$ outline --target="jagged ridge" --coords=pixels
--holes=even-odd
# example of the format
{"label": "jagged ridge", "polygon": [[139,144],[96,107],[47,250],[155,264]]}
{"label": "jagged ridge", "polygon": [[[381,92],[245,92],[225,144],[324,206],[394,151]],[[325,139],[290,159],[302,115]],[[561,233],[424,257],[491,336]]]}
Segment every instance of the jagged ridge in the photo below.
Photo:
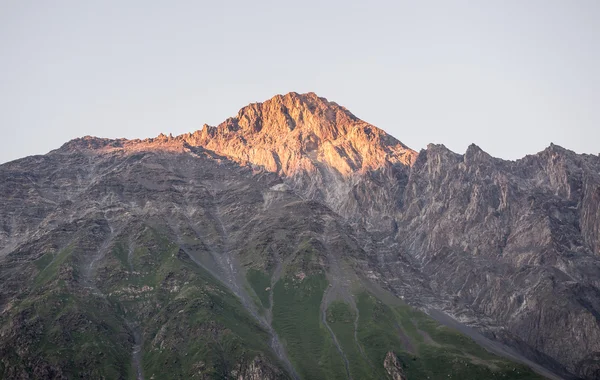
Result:
{"label": "jagged ridge", "polygon": [[132,149],[153,146],[159,149],[175,149],[182,143],[205,148],[244,164],[248,163],[261,166],[270,171],[289,176],[299,171],[314,171],[320,162],[346,176],[352,173],[378,169],[388,164],[411,165],[417,153],[380,129],[359,119],[343,107],[313,93],[299,94],[293,92],[285,95],[278,95],[262,103],[255,103],[242,108],[236,116],[228,119],[215,128],[205,124],[202,130],[174,137],[162,135],[154,139],[142,140],[100,140],[91,138],[75,140],[64,147],[76,146],[93,149],[106,148],[125,148]]}

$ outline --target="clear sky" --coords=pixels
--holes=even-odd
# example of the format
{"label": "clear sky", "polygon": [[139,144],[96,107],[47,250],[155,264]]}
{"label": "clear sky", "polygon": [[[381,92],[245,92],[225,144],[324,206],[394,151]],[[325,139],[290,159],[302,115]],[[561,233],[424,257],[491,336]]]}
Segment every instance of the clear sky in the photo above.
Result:
{"label": "clear sky", "polygon": [[416,151],[431,142],[442,143],[461,154],[472,141],[494,156],[513,159],[544,149],[551,142],[582,153],[600,153],[600,0],[399,1],[306,1],[126,1],[0,0],[0,162],[49,151],[78,136],[143,138],[165,133],[179,134],[200,129],[203,123],[216,125],[250,102],[263,101],[279,93],[311,91],[347,107],[357,116],[389,132]]}

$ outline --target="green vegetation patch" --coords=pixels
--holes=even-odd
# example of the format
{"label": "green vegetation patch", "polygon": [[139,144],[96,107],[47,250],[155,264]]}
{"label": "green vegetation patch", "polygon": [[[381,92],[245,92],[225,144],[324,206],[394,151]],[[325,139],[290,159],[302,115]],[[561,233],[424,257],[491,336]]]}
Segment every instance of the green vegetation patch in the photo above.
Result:
{"label": "green vegetation patch", "polygon": [[346,373],[343,360],[335,346],[330,334],[321,322],[320,307],[324,291],[329,284],[323,274],[306,277],[302,279],[294,277],[285,277],[279,280],[274,286],[273,315],[273,325],[284,344],[289,357],[300,376],[304,379],[346,379]]}
{"label": "green vegetation patch", "polygon": [[457,331],[439,324],[425,314],[406,306],[390,307],[366,292],[357,295],[359,314],[358,338],[380,379],[386,377],[383,365],[387,352],[394,351],[402,363],[404,372],[409,379],[446,379],[450,378],[471,379],[538,379],[542,378],[523,365],[510,362],[486,351],[469,338]]}
{"label": "green vegetation patch", "polygon": [[129,254],[129,247],[122,241],[118,241],[113,248],[112,252],[114,257],[119,261],[120,266],[121,266],[126,269],[129,270],[128,256]]}
{"label": "green vegetation patch", "polygon": [[34,262],[35,265],[38,270],[39,271],[43,271],[52,261],[54,257],[54,253],[46,253],[36,260]]}
{"label": "green vegetation patch", "polygon": [[357,334],[359,342],[362,345],[369,360],[373,365],[373,375],[377,378],[386,378],[387,374],[384,369],[383,365],[387,352],[392,351],[399,355],[406,352],[405,357],[409,357],[408,348],[403,345],[397,330],[397,321],[392,309],[374,297],[366,293],[360,293],[357,298],[357,307],[359,311],[359,321]]}
{"label": "green vegetation patch", "polygon": [[380,379],[373,371],[372,366],[365,355],[361,352],[361,348],[355,338],[355,324],[356,314],[351,309],[348,304],[340,301],[334,301],[329,306],[327,310],[327,322],[334,333],[349,363],[350,369],[350,373],[353,379]]}
{"label": "green vegetation patch", "polygon": [[263,307],[267,309],[270,308],[271,279],[269,275],[261,271],[252,268],[247,271],[247,279],[262,304]]}
{"label": "green vegetation patch", "polygon": [[73,249],[72,247],[67,247],[54,254],[47,253],[35,262],[36,266],[40,271],[34,279],[34,283],[37,287],[43,285],[50,281],[58,278],[59,272],[62,265],[66,263],[71,256]]}
{"label": "green vegetation patch", "polygon": [[[497,360],[500,358],[486,350],[470,338],[456,330],[443,325],[439,324],[423,312],[406,306],[395,307],[394,310],[400,318],[404,326],[411,325],[421,337],[425,336],[429,337],[438,344],[455,347],[459,352],[487,360]],[[414,332],[410,332],[414,335]]]}
{"label": "green vegetation patch", "polygon": [[[55,287],[33,295],[16,308],[9,321],[4,322],[9,326],[18,326],[19,334],[5,342],[5,347],[11,348],[3,351],[4,368],[10,368],[11,373],[0,373],[0,378],[10,378],[15,376],[15,371],[30,373],[41,370],[56,374],[60,373],[68,378],[123,378],[129,374],[130,366],[130,350],[127,331],[106,300],[87,295],[74,294],[58,281]],[[35,363],[27,359],[35,357]]]}

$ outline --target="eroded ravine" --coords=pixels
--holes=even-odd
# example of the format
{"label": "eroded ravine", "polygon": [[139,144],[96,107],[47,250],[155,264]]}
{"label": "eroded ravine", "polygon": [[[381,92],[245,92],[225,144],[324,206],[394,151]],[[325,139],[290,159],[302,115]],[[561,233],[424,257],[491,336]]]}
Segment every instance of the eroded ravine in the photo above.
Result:
{"label": "eroded ravine", "polygon": [[134,343],[132,351],[132,363],[135,373],[135,380],[144,380],[143,371],[142,360],[143,346],[142,335],[140,329],[140,327],[132,323],[128,322],[127,324],[129,328],[132,332],[134,339]]}

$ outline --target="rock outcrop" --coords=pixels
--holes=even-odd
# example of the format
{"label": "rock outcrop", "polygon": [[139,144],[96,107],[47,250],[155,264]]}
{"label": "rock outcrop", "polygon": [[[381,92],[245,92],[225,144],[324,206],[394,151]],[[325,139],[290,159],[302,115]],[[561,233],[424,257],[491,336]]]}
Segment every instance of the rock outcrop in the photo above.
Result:
{"label": "rock outcrop", "polygon": [[384,363],[384,367],[389,376],[393,380],[408,380],[404,373],[403,368],[402,370],[402,365],[395,353],[390,351],[386,355]]}

